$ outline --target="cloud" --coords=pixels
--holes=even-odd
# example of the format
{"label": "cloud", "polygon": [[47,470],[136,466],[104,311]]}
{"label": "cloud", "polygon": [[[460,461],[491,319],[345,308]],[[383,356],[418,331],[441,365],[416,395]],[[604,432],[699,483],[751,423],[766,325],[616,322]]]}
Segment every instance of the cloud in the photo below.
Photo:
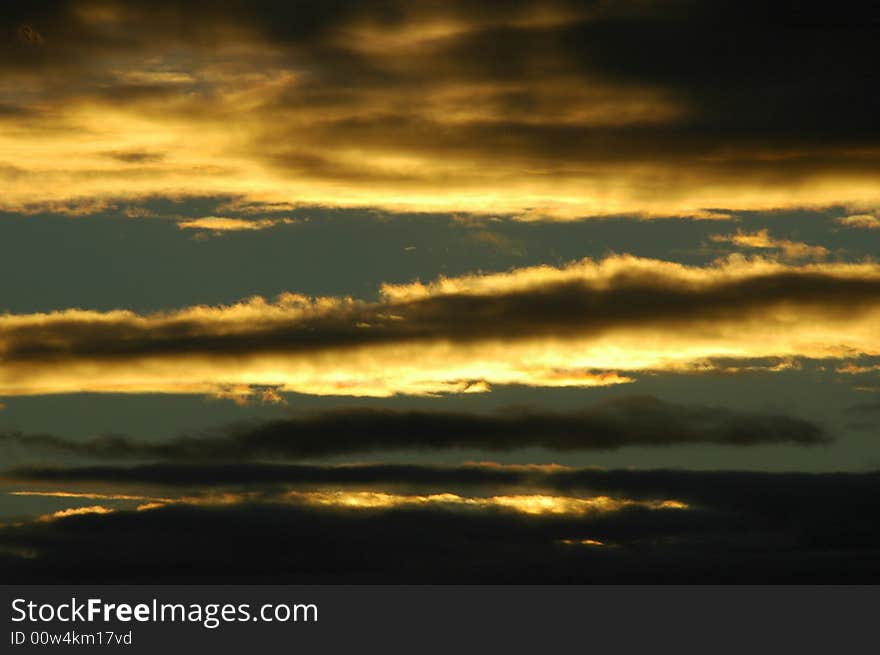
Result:
{"label": "cloud", "polygon": [[61,510],[38,517],[37,521],[43,522],[47,522],[78,515],[93,514],[107,514],[112,512],[113,510],[100,505],[80,507]]}
{"label": "cloud", "polygon": [[205,230],[217,233],[240,231],[258,231],[282,225],[296,223],[294,219],[285,218],[279,219],[260,219],[256,220],[210,216],[201,218],[181,220],[177,222],[178,228],[183,230],[190,229]]}
{"label": "cloud", "polygon": [[722,408],[671,404],[652,397],[629,397],[615,398],[578,412],[560,413],[522,409],[486,414],[359,408],[341,408],[197,436],[183,435],[161,443],[140,441],[120,436],[103,436],[80,442],[47,435],[0,434],[0,442],[12,441],[24,446],[88,457],[176,460],[201,460],[296,459],[403,449],[420,450],[477,449],[498,452],[539,446],[553,451],[614,450],[629,446],[657,447],[687,444],[714,444],[734,446],[786,443],[809,446],[831,441],[821,426],[781,414],[738,412]]}
{"label": "cloud", "polygon": [[[231,500],[240,503],[294,491],[383,491],[410,495],[452,493],[469,496],[542,494],[592,498],[600,496],[650,501],[673,500],[692,507],[712,507],[728,510],[739,508],[783,514],[786,506],[801,506],[799,511],[808,512],[810,503],[829,509],[836,505],[846,505],[843,499],[867,497],[880,482],[879,473],[785,473],[746,471],[693,471],[678,469],[604,469],[596,467],[578,468],[556,465],[510,465],[484,462],[452,466],[436,466],[413,464],[372,464],[336,465],[249,463],[197,464],[187,463],[142,464],[137,466],[27,467],[5,471],[1,478],[6,487],[21,490],[24,485],[36,486],[38,493],[50,493],[63,497],[81,497],[98,500],[154,500],[171,504],[183,488],[194,501],[229,491]],[[144,484],[153,492],[144,496]],[[156,489],[163,489],[163,496],[155,496]],[[50,485],[59,491],[44,491]],[[32,490],[14,493],[36,493]]]}
{"label": "cloud", "polygon": [[161,162],[164,158],[164,154],[142,150],[134,150],[132,151],[110,151],[105,153],[106,156],[118,161],[125,163],[134,164]]}
{"label": "cloud", "polygon": [[880,372],[880,364],[870,363],[866,363],[862,365],[855,364],[850,362],[836,368],[835,372],[840,374],[851,375],[859,375],[876,372]]}
{"label": "cloud", "polygon": [[560,267],[539,266],[495,274],[441,278],[433,282],[383,286],[377,302],[343,297],[310,298],[285,292],[274,303],[255,297],[230,306],[198,306],[145,315],[123,310],[102,312],[74,309],[42,314],[0,315],[0,395],[20,395],[82,391],[208,393],[254,385],[314,394],[387,396],[397,393],[421,394],[484,391],[497,384],[541,386],[593,386],[626,383],[640,372],[664,371],[686,373],[710,371],[715,360],[783,360],[800,357],[853,359],[880,354],[877,322],[880,318],[880,270],[875,263],[789,265],[758,259],[734,259],[704,268],[617,255],[599,262],[585,260]]}
{"label": "cloud", "polygon": [[837,222],[845,227],[869,229],[880,229],[880,217],[872,214],[857,214],[839,218],[838,217]]}
{"label": "cloud", "polygon": [[[351,509],[253,504],[229,507],[166,506],[141,512],[118,511],[102,515],[84,515],[0,529],[0,540],[5,552],[27,551],[35,556],[30,559],[13,557],[0,564],[0,578],[6,583],[43,580],[54,574],[61,580],[180,580],[292,581],[403,582],[452,581],[498,580],[500,575],[531,581],[558,576],[551,572],[567,560],[557,542],[596,529],[603,534],[621,534],[644,513],[627,512],[610,525],[593,525],[591,519],[565,517],[524,515],[502,508],[477,512],[433,508]],[[655,531],[681,533],[691,521],[670,517],[667,525]],[[86,541],[104,543],[103,563],[99,566],[94,546],[89,556],[84,545]],[[528,567],[533,560],[546,562],[538,571]],[[516,555],[502,545],[517,544]],[[672,514],[680,510],[644,510]],[[474,562],[486,562],[479,573]],[[592,568],[581,565],[582,577]],[[76,556],[81,566],[70,566]]]}
{"label": "cloud", "polygon": [[[77,484],[93,486],[102,484],[163,486],[173,489],[177,487],[229,487],[270,488],[281,483],[296,488],[357,488],[373,490],[379,487],[398,489],[416,489],[442,491],[491,487],[495,489],[523,489],[527,487],[545,491],[554,489],[547,474],[566,467],[550,466],[503,466],[491,463],[471,464],[454,467],[395,464],[323,465],[256,463],[227,463],[205,464],[181,463],[158,463],[127,467],[113,466],[61,467],[25,467],[3,472],[2,481],[8,484],[52,485],[57,488],[62,485]],[[157,500],[155,496],[94,492],[88,491],[88,499]],[[57,497],[78,496],[83,492],[51,491]],[[50,492],[31,491],[17,493],[41,494]],[[172,503],[171,496],[157,499]]]}
{"label": "cloud", "polygon": [[739,230],[734,234],[726,235],[718,234],[710,235],[710,241],[724,243],[730,243],[744,248],[764,250],[779,250],[783,257],[790,260],[825,259],[831,252],[824,247],[788,240],[772,238],[766,228],[750,233]]}
{"label": "cloud", "polygon": [[270,385],[260,385],[252,384],[250,385],[231,385],[219,387],[212,395],[213,398],[226,400],[230,400],[237,405],[242,406],[246,406],[258,403],[264,405],[286,405],[287,402],[284,397],[279,394],[279,387]]}
{"label": "cloud", "polygon": [[[847,413],[859,414],[864,415],[868,415],[876,413],[880,413],[880,401],[872,402],[857,403],[847,408]],[[876,427],[876,424],[871,423],[870,426],[872,428]]]}
{"label": "cloud", "polygon": [[[66,582],[277,582],[477,583],[499,582],[712,583],[867,583],[880,578],[877,558],[878,474],[796,474],[580,469],[544,473],[559,488],[628,490],[631,498],[693,498],[689,509],[645,503],[605,505],[603,511],[534,513],[499,503],[419,502],[416,497],[387,494],[340,495],[335,498],[367,500],[365,505],[330,502],[265,502],[254,498],[219,504],[175,503],[107,513],[59,516],[50,521],[28,521],[0,528],[0,546],[7,555],[0,565],[0,579],[7,583]],[[480,467],[487,478],[506,468]],[[389,497],[407,498],[403,503],[385,502]]]}
{"label": "cloud", "polygon": [[[465,211],[558,219],[610,214],[701,215],[715,208],[746,209],[876,203],[878,97],[871,63],[872,22],[860,5],[840,12],[840,18],[774,7],[755,0],[714,2],[711,11],[695,0],[625,4],[534,0],[502,5],[491,0],[419,4],[381,0],[286,5],[272,1],[209,3],[153,2],[57,3],[11,10],[0,21],[5,88],[23,110],[3,114],[0,149],[17,168],[0,174],[6,208],[116,195],[185,194],[241,194],[250,200],[427,211]],[[162,151],[164,160],[107,162],[107,143],[120,152]]]}
{"label": "cloud", "polygon": [[[282,493],[250,492],[212,494],[208,493],[170,498],[142,498],[147,502],[137,505],[136,511],[147,511],[171,504],[182,504],[202,506],[231,505],[252,502],[257,498],[261,502],[300,505],[319,507],[369,510],[413,507],[418,508],[431,507],[468,511],[478,511],[501,509],[528,515],[567,515],[576,516],[619,511],[626,508],[639,507],[656,510],[687,509],[685,504],[673,500],[647,501],[604,496],[578,497],[530,493],[512,495],[466,496],[448,492],[423,494],[390,493],[383,491],[314,490],[310,491],[291,490]],[[112,494],[14,491],[12,496],[37,496],[57,498],[80,498],[103,497],[116,500]],[[94,512],[94,506],[68,509],[37,517],[37,521],[53,520],[73,514]],[[130,496],[120,495],[117,500],[128,500]]]}

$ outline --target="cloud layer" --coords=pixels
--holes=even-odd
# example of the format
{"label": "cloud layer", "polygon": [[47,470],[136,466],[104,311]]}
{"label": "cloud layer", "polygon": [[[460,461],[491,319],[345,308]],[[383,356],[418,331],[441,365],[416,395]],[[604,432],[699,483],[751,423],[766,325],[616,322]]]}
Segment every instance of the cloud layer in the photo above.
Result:
{"label": "cloud layer", "polygon": [[586,260],[559,268],[543,266],[497,274],[442,278],[429,284],[385,285],[379,301],[282,295],[273,304],[257,297],[233,306],[197,306],[145,316],[122,310],[107,312],[70,310],[41,314],[0,316],[0,394],[13,395],[83,391],[210,393],[220,395],[291,391],[318,394],[387,396],[394,393],[485,392],[494,384],[522,384],[534,386],[592,386],[625,383],[642,371],[694,372],[718,369],[721,359],[855,358],[880,355],[880,270],[874,263],[791,265],[733,258],[721,264],[700,267],[622,256],[597,262]]}
{"label": "cloud layer", "polygon": [[[880,577],[876,523],[878,474],[794,474],[576,469],[544,471],[485,466],[461,469],[340,467],[325,469],[325,480],[373,476],[442,489],[458,478],[491,485],[527,480],[532,489],[551,487],[594,504],[592,511],[527,511],[528,507],[498,503],[414,502],[391,503],[313,502],[296,495],[281,502],[257,495],[206,503],[199,500],[153,503],[137,511],[95,511],[96,505],[39,520],[0,527],[0,577],[4,582],[27,581],[81,582],[196,581],[298,582],[583,583],[729,582],[868,583]],[[612,498],[679,499],[687,503],[612,502]],[[69,478],[102,478],[99,470]],[[596,511],[599,490],[609,495]],[[338,500],[355,498],[340,493]]]}
{"label": "cloud layer", "polygon": [[49,435],[0,434],[0,442],[14,442],[21,446],[72,455],[114,459],[227,461],[293,459],[360,454],[378,451],[472,449],[498,452],[539,446],[553,451],[612,450],[628,446],[665,446],[689,444],[711,444],[737,446],[786,443],[807,446],[827,443],[831,440],[820,425],[781,414],[736,412],[722,408],[670,404],[651,397],[619,397],[579,412],[555,413],[526,409],[512,409],[494,414],[484,414],[360,408],[339,408],[304,416],[230,429],[210,435],[184,435],[157,443],[110,435],[79,442]]}
{"label": "cloud layer", "polygon": [[228,2],[218,5],[162,0],[150,3],[76,1],[15,7],[0,18],[4,81],[0,93],[3,205],[24,210],[40,204],[151,194],[237,194],[251,201],[369,206],[565,218],[614,213],[702,215],[714,208],[754,209],[841,204],[877,206],[878,143],[873,117],[880,111],[872,49],[873,23],[862,4],[848,3],[834,17],[798,5],[724,1],[658,0],[621,5],[589,1],[545,0],[408,3],[382,0],[320,3]]}
{"label": "cloud layer", "polygon": [[[0,450],[19,467],[0,472],[0,582],[423,583],[880,582],[880,473],[832,473],[835,467],[867,472],[876,459],[877,374],[880,369],[880,267],[873,252],[880,222],[880,91],[874,7],[844,0],[830,10],[787,1],[606,0],[224,0],[68,0],[9,4],[0,11],[0,213],[8,308],[0,316]],[[747,469],[826,470],[821,473],[652,470],[660,462],[697,467],[738,462]],[[630,469],[576,468],[589,458]],[[354,397],[437,396],[366,403]],[[631,386],[585,393],[577,388]]]}

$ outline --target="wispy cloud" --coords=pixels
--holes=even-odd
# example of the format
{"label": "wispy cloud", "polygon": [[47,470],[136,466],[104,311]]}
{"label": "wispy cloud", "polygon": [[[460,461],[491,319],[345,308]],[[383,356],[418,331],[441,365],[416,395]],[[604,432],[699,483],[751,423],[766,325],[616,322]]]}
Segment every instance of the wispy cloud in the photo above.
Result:
{"label": "wispy cloud", "polygon": [[245,219],[225,217],[209,216],[200,218],[179,220],[177,224],[178,228],[184,230],[204,230],[214,233],[219,233],[241,231],[255,231],[268,229],[281,225],[288,225],[298,222],[294,219],[289,218],[269,219]]}
{"label": "wispy cloud", "polygon": [[873,214],[856,214],[838,218],[837,222],[845,227],[869,229],[880,229],[880,217]]}
{"label": "wispy cloud", "polygon": [[829,249],[822,246],[808,244],[801,242],[774,238],[769,234],[769,230],[765,228],[754,232],[746,232],[739,230],[734,234],[714,234],[709,237],[711,241],[719,243],[729,243],[743,248],[763,250],[777,250],[785,259],[794,260],[825,259],[830,253]]}

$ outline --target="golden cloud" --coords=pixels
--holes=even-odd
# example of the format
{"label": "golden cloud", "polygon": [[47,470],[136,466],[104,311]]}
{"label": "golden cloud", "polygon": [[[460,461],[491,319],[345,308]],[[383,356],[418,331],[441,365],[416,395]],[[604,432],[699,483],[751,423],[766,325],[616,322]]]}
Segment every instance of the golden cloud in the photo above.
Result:
{"label": "golden cloud", "polygon": [[539,494],[501,495],[484,497],[469,497],[451,493],[440,493],[424,495],[407,495],[370,491],[331,491],[327,492],[289,492],[287,498],[291,501],[315,505],[348,508],[389,508],[413,506],[418,507],[434,506],[439,507],[485,509],[505,509],[525,514],[538,515],[552,514],[581,515],[618,511],[625,508],[638,506],[650,509],[688,509],[688,504],[673,500],[647,501],[599,496],[585,498]]}
{"label": "golden cloud", "polygon": [[856,214],[840,218],[836,221],[845,227],[869,229],[880,229],[880,217],[873,214]]}
{"label": "golden cloud", "polygon": [[618,255],[601,261],[585,260],[561,267],[539,266],[486,275],[473,275],[382,287],[378,302],[341,297],[310,298],[286,292],[272,302],[256,297],[228,306],[197,306],[145,315],[123,310],[104,312],[75,309],[45,313],[0,316],[0,395],[18,395],[88,391],[228,394],[232,390],[276,394],[287,391],[324,395],[378,396],[486,391],[495,383],[539,386],[593,386],[625,383],[645,371],[697,372],[713,368],[715,360],[773,359],[771,368],[786,368],[792,358],[852,358],[880,355],[880,268],[875,264],[816,263],[799,265],[736,257],[704,268]]}
{"label": "golden cloud", "polygon": [[727,235],[719,234],[710,235],[710,240],[721,243],[730,243],[744,248],[766,250],[778,250],[784,258],[793,260],[812,259],[825,259],[831,252],[825,247],[788,240],[774,238],[769,234],[769,230],[765,228],[752,233],[739,230],[734,234]]}
{"label": "golden cloud", "polygon": [[295,219],[266,219],[252,220],[224,217],[209,216],[200,218],[177,221],[178,228],[183,230],[187,229],[206,230],[212,232],[257,231],[295,222]]}
{"label": "golden cloud", "polygon": [[[880,144],[868,137],[831,139],[821,114],[803,130],[792,129],[790,121],[817,106],[813,91],[793,83],[777,104],[799,108],[751,116],[756,95],[742,81],[788,78],[765,67],[736,76],[721,111],[711,91],[726,82],[708,58],[705,71],[689,56],[687,65],[712,78],[667,79],[656,71],[684,68],[666,48],[651,49],[647,68],[629,45],[652,34],[677,28],[694,39],[713,30],[687,24],[688,11],[657,30],[658,10],[650,1],[624,10],[607,5],[576,9],[565,3],[522,3],[501,11],[484,3],[419,6],[397,3],[393,22],[370,1],[347,7],[276,7],[266,15],[266,7],[175,5],[174,11],[148,10],[143,4],[76,2],[46,10],[39,27],[18,24],[18,44],[8,54],[0,94],[13,102],[0,116],[2,209],[28,211],[149,196],[236,195],[249,202],[385,208],[390,210],[504,213],[527,219],[564,219],[623,213],[719,218],[712,208],[759,209],[829,205],[877,205]],[[873,122],[834,117],[851,130],[873,128]],[[859,60],[832,67],[834,71],[859,71]],[[845,113],[861,103],[850,98],[835,111]],[[787,117],[783,125],[764,125],[775,114]],[[232,229],[233,223],[214,221],[214,230]],[[742,18],[718,14],[723,25]]]}
{"label": "golden cloud", "polygon": [[[419,495],[381,492],[377,491],[322,490],[318,491],[291,491],[272,496],[261,495],[250,492],[227,492],[163,499],[150,499],[137,507],[138,511],[147,511],[175,504],[200,505],[231,505],[251,502],[256,499],[278,503],[349,509],[387,509],[411,507],[429,507],[471,510],[507,510],[528,515],[573,515],[580,516],[619,511],[631,507],[661,510],[690,508],[687,504],[676,500],[642,500],[605,496],[579,497],[539,494],[480,496],[464,496],[449,492]],[[38,517],[37,521],[48,521],[84,514],[106,514],[115,510],[99,505],[66,509]],[[102,494],[58,492],[43,492],[42,495],[62,497],[108,497]]]}
{"label": "golden cloud", "polygon": [[38,517],[36,521],[43,522],[48,522],[73,516],[92,514],[109,514],[115,510],[99,505],[90,506],[64,509]]}

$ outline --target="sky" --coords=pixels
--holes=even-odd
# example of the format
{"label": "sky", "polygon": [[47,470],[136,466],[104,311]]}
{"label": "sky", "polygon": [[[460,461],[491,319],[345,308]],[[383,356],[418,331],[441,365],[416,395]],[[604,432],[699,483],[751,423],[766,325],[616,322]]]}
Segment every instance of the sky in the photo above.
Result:
{"label": "sky", "polygon": [[0,8],[0,582],[647,583],[877,582],[880,577],[880,535],[874,525],[880,488],[880,134],[875,12],[855,1],[818,9],[796,2],[716,1],[360,0],[222,2],[45,0]]}

